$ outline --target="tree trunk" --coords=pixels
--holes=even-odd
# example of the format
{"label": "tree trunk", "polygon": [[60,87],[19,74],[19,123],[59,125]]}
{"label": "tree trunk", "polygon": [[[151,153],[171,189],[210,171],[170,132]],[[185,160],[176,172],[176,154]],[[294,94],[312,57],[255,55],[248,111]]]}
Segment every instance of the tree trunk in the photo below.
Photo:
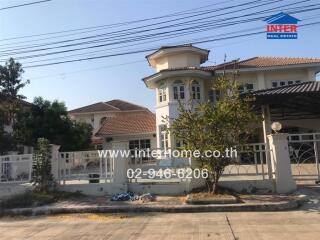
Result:
{"label": "tree trunk", "polygon": [[206,182],[208,193],[211,193],[212,191],[212,185],[213,187],[212,183],[213,185],[212,181],[210,181],[209,177],[208,179],[207,177]]}
{"label": "tree trunk", "polygon": [[214,180],[212,186],[213,193],[216,194],[218,193],[218,187],[219,175],[216,173],[214,176]]}

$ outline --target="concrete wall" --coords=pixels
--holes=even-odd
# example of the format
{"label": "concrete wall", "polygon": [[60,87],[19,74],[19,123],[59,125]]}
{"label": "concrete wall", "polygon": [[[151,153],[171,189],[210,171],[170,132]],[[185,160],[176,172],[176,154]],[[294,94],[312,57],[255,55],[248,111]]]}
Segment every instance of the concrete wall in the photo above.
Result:
{"label": "concrete wall", "polygon": [[189,67],[199,67],[200,65],[200,55],[197,53],[191,53],[186,52],[184,53],[177,53],[168,55],[157,59],[156,70],[158,72],[161,70],[170,68]]}
{"label": "concrete wall", "polygon": [[27,183],[22,184],[16,183],[12,183],[8,184],[4,183],[1,183],[0,186],[0,201],[19,194],[23,194],[25,191],[34,189],[33,188],[33,186],[31,184]]}
{"label": "concrete wall", "polygon": [[94,183],[90,184],[76,184],[60,185],[58,188],[59,190],[64,191],[71,192],[75,192],[79,191],[84,194],[87,195],[94,196],[98,196],[113,195],[118,193],[127,192],[128,190],[127,185],[125,184],[105,183]]}
{"label": "concrete wall", "polygon": [[266,179],[267,180],[239,180],[236,179],[232,180],[222,180],[219,182],[219,186],[229,189],[231,189],[237,192],[249,192],[247,193],[254,192],[274,192],[275,190],[274,182],[275,181]]}

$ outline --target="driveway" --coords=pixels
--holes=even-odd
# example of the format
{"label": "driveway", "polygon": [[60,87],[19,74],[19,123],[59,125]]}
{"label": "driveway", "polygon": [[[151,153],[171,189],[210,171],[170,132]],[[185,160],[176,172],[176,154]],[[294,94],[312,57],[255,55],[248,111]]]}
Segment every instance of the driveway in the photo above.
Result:
{"label": "driveway", "polygon": [[161,240],[170,239],[243,239],[247,240],[252,239],[287,239],[293,240],[298,239],[304,239],[309,240],[316,239],[320,239],[320,186],[310,186],[300,190],[311,195],[311,201],[300,209],[294,211],[284,212],[253,212],[213,213],[190,213],[170,214],[166,213],[142,214],[87,214],[63,215],[39,217],[5,218],[0,220],[0,239],[9,240],[13,239],[17,240],[28,239],[44,239],[48,240],[55,239],[59,240],[78,239],[82,240],[109,239],[119,240],[126,239],[143,239],[152,240],[161,239]]}

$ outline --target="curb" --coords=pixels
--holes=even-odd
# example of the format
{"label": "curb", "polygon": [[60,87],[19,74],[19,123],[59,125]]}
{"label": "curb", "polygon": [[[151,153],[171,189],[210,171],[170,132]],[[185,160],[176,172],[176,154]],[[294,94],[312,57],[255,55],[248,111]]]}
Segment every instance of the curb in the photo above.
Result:
{"label": "curb", "polygon": [[170,206],[166,205],[144,206],[101,206],[79,207],[46,207],[30,208],[4,209],[0,210],[0,216],[20,216],[18,215],[27,216],[32,216],[47,215],[60,214],[83,213],[137,213],[154,212],[177,213],[185,213],[208,212],[226,212],[265,211],[278,211],[291,210],[297,208],[309,199],[304,195],[299,195],[298,199],[284,202],[259,204],[226,204],[222,205],[220,204],[198,205],[174,205]]}

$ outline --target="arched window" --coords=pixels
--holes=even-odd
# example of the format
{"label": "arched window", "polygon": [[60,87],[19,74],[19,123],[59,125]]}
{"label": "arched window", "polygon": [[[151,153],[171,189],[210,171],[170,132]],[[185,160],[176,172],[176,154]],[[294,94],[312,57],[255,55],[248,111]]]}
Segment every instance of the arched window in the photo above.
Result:
{"label": "arched window", "polygon": [[184,99],[185,97],[185,88],[183,82],[180,80],[176,80],[173,85],[173,90],[174,98],[175,100]]}
{"label": "arched window", "polygon": [[165,102],[167,99],[166,87],[163,83],[162,86],[161,84],[158,90],[159,102]]}
{"label": "arched window", "polygon": [[201,95],[200,94],[200,85],[197,81],[193,81],[191,86],[192,94],[192,99],[195,99],[200,100]]}
{"label": "arched window", "polygon": [[107,118],[106,117],[102,117],[100,120],[100,126],[105,122]]}

